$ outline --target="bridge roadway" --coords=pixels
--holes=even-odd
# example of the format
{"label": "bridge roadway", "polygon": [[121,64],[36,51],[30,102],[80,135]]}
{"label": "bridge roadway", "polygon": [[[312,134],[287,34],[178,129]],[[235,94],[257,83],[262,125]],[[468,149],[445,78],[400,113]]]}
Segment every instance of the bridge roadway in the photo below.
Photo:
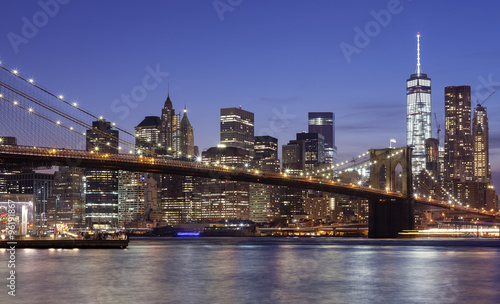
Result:
{"label": "bridge roadway", "polygon": [[[0,164],[18,164],[72,166],[91,168],[122,170],[137,172],[146,172],[183,175],[248,182],[315,190],[358,197],[364,199],[406,199],[402,193],[388,191],[346,183],[327,180],[321,180],[310,177],[303,177],[291,176],[281,173],[264,172],[253,169],[236,168],[223,165],[217,166],[204,165],[199,162],[191,162],[162,157],[146,157],[141,155],[127,154],[111,154],[88,151],[21,146],[0,146]],[[415,203],[434,207],[453,210],[486,217],[495,217],[499,218],[498,213],[466,207],[459,205],[451,205],[444,201],[415,197]]]}

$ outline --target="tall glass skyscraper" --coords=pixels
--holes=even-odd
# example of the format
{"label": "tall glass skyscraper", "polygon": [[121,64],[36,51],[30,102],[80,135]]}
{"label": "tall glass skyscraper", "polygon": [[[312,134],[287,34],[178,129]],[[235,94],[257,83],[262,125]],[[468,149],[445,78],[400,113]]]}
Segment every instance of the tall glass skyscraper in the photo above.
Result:
{"label": "tall glass skyscraper", "polygon": [[330,164],[337,162],[337,148],[335,145],[335,117],[334,113],[330,112],[308,112],[308,133],[318,133],[324,136],[325,161]]}
{"label": "tall glass skyscraper", "polygon": [[416,73],[411,75],[407,82],[407,146],[413,147],[412,166],[412,172],[417,175],[425,166],[426,159],[425,154],[425,140],[431,137],[431,79],[425,74],[421,73],[420,58],[420,47],[419,40],[420,34],[417,34],[417,64]]}

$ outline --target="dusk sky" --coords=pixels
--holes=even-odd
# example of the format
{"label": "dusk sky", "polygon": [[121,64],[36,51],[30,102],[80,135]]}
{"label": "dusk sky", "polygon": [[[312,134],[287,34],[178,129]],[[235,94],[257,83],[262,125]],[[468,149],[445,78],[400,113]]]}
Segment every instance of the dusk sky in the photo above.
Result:
{"label": "dusk sky", "polygon": [[[170,82],[170,95],[175,109],[180,112],[186,104],[189,118],[195,130],[195,143],[202,151],[219,143],[219,108],[238,106],[255,113],[255,134],[277,136],[280,146],[295,138],[295,133],[307,130],[307,112],[330,111],[336,115],[336,142],[340,161],[347,160],[370,149],[387,147],[391,138],[397,139],[396,147],[406,144],[406,80],[416,69],[416,33],[421,32],[421,55],[422,71],[432,79],[432,105],[442,129],[440,141],[444,145],[444,86],[466,85],[472,86],[473,106],[500,86],[499,2],[493,1],[474,3],[470,1],[269,1],[235,0],[205,1],[70,1],[40,0],[49,4],[49,14],[35,1],[4,1],[2,7],[0,57],[2,65],[10,69],[18,68],[22,76],[34,78],[37,84],[80,104],[84,108],[131,131],[145,116],[160,115]],[[490,159],[496,186],[500,180],[500,92],[486,102],[490,126]],[[432,133],[436,137],[436,125],[433,118]],[[132,95],[128,104],[121,95]]]}

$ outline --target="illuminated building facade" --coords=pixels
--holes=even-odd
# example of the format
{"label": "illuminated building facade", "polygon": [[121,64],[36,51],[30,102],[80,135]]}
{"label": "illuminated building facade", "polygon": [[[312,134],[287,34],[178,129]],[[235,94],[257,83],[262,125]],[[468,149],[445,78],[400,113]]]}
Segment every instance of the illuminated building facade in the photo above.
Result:
{"label": "illuminated building facade", "polygon": [[196,156],[194,143],[194,139],[193,128],[187,116],[187,110],[188,109],[184,108],[183,116],[180,122],[180,151],[182,156],[190,158]]}
{"label": "illuminated building facade", "polygon": [[[63,166],[58,168],[54,175],[54,181],[50,197],[48,203],[48,223],[50,227],[54,222],[54,216],[57,223],[64,224],[70,227],[80,228],[85,227],[85,208],[84,185],[83,181],[86,169],[77,167],[69,167]],[[56,203],[57,205],[57,213],[56,210]]]}
{"label": "illuminated building facade", "polygon": [[147,116],[140,124],[135,127],[135,144],[136,150],[138,154],[142,154],[148,156],[152,156],[158,154],[157,152],[162,149],[160,138],[160,133],[161,121],[160,117],[156,116]]}
{"label": "illuminated building facade", "polygon": [[471,87],[466,85],[464,86],[449,86],[445,87],[445,159],[444,157],[445,168],[444,181],[463,182],[473,180],[473,156],[471,126]]}
{"label": "illuminated building facade", "polygon": [[489,129],[486,108],[478,104],[474,110],[474,114],[472,134],[473,134],[474,174],[474,178],[477,182],[491,184],[491,172],[489,162],[489,135],[488,137]]}
{"label": "illuminated building facade", "polygon": [[[260,223],[263,223],[271,221],[279,217],[279,205],[278,186],[255,183],[250,183],[249,188],[249,206],[250,220]],[[280,162],[277,156],[278,154],[278,139],[270,136],[256,136],[255,139],[255,147],[254,145],[255,156],[251,163],[251,168],[261,171],[280,173]]]}
{"label": "illuminated building facade", "polygon": [[331,112],[308,112],[308,133],[318,133],[324,136],[325,162],[329,164],[335,163],[337,160],[337,148],[335,144],[335,114]]}
{"label": "illuminated building facade", "polygon": [[420,48],[419,39],[420,35],[418,33],[417,38],[417,66],[416,73],[411,75],[407,82],[407,137],[406,145],[413,148],[412,157],[412,170],[413,174],[418,174],[424,168],[426,163],[425,154],[425,140],[431,137],[431,79],[425,74],[421,73],[420,58]]}
{"label": "illuminated building facade", "polygon": [[[249,220],[249,183],[219,179],[215,176],[212,178],[202,178],[197,181],[195,187],[195,205],[194,207],[197,220],[204,221],[215,222],[224,219],[236,219]],[[248,150],[235,147],[226,147],[221,145],[217,147],[213,147],[202,153],[202,163],[208,165],[225,165],[229,167],[248,167],[251,160]]]}
{"label": "illuminated building facade", "polygon": [[232,147],[241,148],[247,151],[251,157],[253,157],[254,141],[254,113],[244,110],[240,108],[224,108],[220,109],[220,143],[228,147]]}
{"label": "illuminated building facade", "polygon": [[174,126],[174,120],[175,112],[173,108],[172,103],[168,94],[167,98],[164,104],[161,115],[160,138],[161,145],[164,147],[168,154],[173,154],[174,150],[174,142],[173,138]]}
{"label": "illuminated building facade", "polygon": [[[105,170],[88,168],[85,172],[85,191],[86,223],[89,228],[108,228],[117,226],[119,217],[118,210],[118,170]],[[118,130],[112,130],[111,123],[104,120],[99,120],[92,123],[93,128],[86,131],[87,139],[86,147],[88,151],[93,151],[97,153],[101,153],[118,154]]]}

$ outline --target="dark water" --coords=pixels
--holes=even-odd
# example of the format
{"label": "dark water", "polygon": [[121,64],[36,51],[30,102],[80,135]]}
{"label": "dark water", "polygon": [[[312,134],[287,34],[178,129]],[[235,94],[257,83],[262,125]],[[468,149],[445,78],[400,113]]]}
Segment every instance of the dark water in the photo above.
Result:
{"label": "dark water", "polygon": [[500,239],[386,240],[319,238],[230,238],[161,239],[133,240],[127,250],[39,250],[19,249],[16,254],[17,287],[15,299],[7,295],[7,252],[0,250],[0,272],[3,283],[0,287],[0,303],[374,303],[500,303]]}

